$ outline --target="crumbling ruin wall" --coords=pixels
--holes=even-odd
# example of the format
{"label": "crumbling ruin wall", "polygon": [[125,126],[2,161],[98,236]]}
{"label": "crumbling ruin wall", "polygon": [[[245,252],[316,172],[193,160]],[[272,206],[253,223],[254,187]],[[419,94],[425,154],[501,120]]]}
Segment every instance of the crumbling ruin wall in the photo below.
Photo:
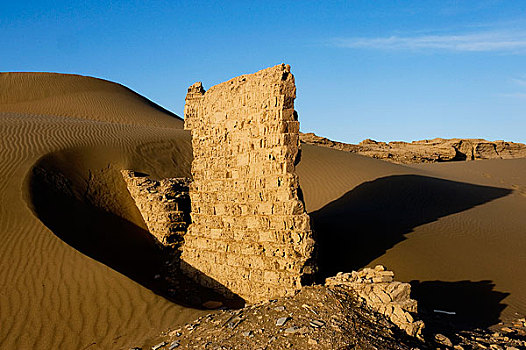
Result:
{"label": "crumbling ruin wall", "polygon": [[314,248],[309,218],[300,199],[298,178],[294,171],[299,149],[299,124],[294,110],[295,84],[289,66],[283,64],[248,75],[244,75],[212,87],[206,93],[199,82],[188,88],[185,110],[185,128],[191,130],[194,159],[192,165],[193,182],[190,187],[192,222],[186,234],[182,258],[182,269],[203,284],[227,293],[233,293],[251,302],[292,294],[301,288],[302,279],[313,273],[312,257]]}
{"label": "crumbling ruin wall", "polygon": [[339,285],[351,288],[362,301],[374,311],[382,314],[389,318],[392,322],[409,335],[421,337],[424,326],[424,322],[420,320],[415,320],[413,316],[417,314],[417,301],[410,298],[411,290],[411,284],[394,281],[394,272],[386,270],[382,265],[378,265],[374,268],[365,268],[359,271],[353,271],[350,273],[339,273],[335,276],[326,279],[325,285],[329,287]]}
{"label": "crumbling ruin wall", "polygon": [[149,231],[157,240],[163,246],[169,246],[177,249],[182,244],[190,218],[190,206],[188,192],[188,179],[184,178],[169,178],[158,181],[150,178],[147,175],[124,169],[121,173],[129,191]]}

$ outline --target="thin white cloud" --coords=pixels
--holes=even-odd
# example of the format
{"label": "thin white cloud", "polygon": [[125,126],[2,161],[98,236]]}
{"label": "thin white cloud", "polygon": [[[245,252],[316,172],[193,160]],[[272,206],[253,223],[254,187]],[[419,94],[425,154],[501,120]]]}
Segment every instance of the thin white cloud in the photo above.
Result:
{"label": "thin white cloud", "polygon": [[526,31],[490,31],[486,32],[472,33],[453,35],[449,34],[445,35],[426,35],[404,36],[397,36],[370,38],[340,38],[332,40],[332,45],[344,48],[357,48],[391,50],[441,50],[454,51],[477,52],[484,52],[495,51],[500,52],[519,51],[526,52]]}
{"label": "thin white cloud", "polygon": [[[501,97],[519,99],[526,99],[526,91],[514,91],[516,92],[502,93],[498,95]],[[526,87],[526,79],[522,77],[518,78],[513,78],[509,80],[516,86],[522,87],[520,88]]]}
{"label": "thin white cloud", "polygon": [[511,81],[518,85],[526,87],[526,79],[523,79],[515,78],[510,80],[513,80]]}
{"label": "thin white cloud", "polygon": [[517,92],[513,93],[503,93],[499,94],[499,96],[504,97],[511,98],[526,99],[526,92]]}

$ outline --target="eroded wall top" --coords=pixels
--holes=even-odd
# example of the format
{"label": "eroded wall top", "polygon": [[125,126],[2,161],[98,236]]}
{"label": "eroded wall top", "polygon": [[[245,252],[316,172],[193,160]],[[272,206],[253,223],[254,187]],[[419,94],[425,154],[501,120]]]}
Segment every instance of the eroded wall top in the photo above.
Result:
{"label": "eroded wall top", "polygon": [[313,273],[312,257],[314,245],[308,216],[298,195],[299,185],[294,168],[299,149],[299,124],[294,108],[296,89],[290,66],[282,64],[253,74],[240,76],[215,86],[205,92],[200,82],[188,88],[185,110],[185,128],[191,130],[194,159],[192,165],[193,181],[190,188],[192,222],[185,237],[185,244],[182,256],[183,268],[202,283],[227,293],[234,293],[248,301],[255,301],[292,294],[301,287],[302,279]]}

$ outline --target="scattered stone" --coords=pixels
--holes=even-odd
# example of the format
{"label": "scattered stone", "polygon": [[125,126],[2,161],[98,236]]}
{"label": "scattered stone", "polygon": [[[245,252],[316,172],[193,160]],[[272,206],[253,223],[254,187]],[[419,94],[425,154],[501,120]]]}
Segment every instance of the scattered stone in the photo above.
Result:
{"label": "scattered stone", "polygon": [[180,345],[179,341],[173,341],[170,345],[168,349],[171,350],[172,350],[180,346]]}
{"label": "scattered stone", "polygon": [[168,333],[169,336],[174,337],[174,336],[179,337],[181,336],[181,328],[179,328],[174,330],[173,330]]}
{"label": "scattered stone", "polygon": [[243,320],[242,316],[240,315],[235,315],[227,322],[226,327],[231,329],[235,329]]}
{"label": "scattered stone", "polygon": [[319,328],[324,326],[325,324],[325,322],[321,320],[313,320],[309,322],[310,326],[311,326],[315,328]]}
{"label": "scattered stone", "polygon": [[367,268],[349,273],[338,273],[336,276],[326,279],[325,286],[343,285],[349,287],[354,290],[367,306],[371,307],[375,311],[385,315],[397,326],[411,336],[421,337],[421,333],[424,326],[423,321],[415,321],[411,313],[416,313],[417,309],[417,302],[410,297],[411,284],[392,281],[394,280],[394,273],[385,269],[382,265],[378,265],[373,269]]}
{"label": "scattered stone", "polygon": [[275,307],[274,310],[280,312],[285,310],[285,306],[277,306],[279,307]]}
{"label": "scattered stone", "polygon": [[160,343],[156,345],[155,345],[150,349],[154,350],[157,350],[167,345],[168,343],[164,341]]}
{"label": "scattered stone", "polygon": [[454,346],[453,345],[450,339],[447,337],[441,334],[436,334],[435,336],[435,340],[439,343],[446,346],[450,347]]}
{"label": "scattered stone", "polygon": [[282,326],[291,318],[287,317],[283,317],[279,318],[276,322],[276,326]]}
{"label": "scattered stone", "polygon": [[[237,311],[214,312],[202,317],[189,325],[200,324],[191,332],[182,327],[181,336],[176,338],[172,335],[181,330],[177,329],[162,337],[171,337],[158,339],[157,343],[163,340],[171,342],[177,339],[181,345],[176,349],[246,350],[261,349],[307,349],[314,348],[323,350],[336,349],[383,349],[396,350],[427,349],[421,347],[419,340],[391,331],[393,326],[388,319],[366,307],[353,290],[345,286],[327,287],[319,285],[304,287],[293,297],[280,298],[276,304],[265,302],[250,305]],[[287,313],[278,314],[273,309],[284,304]],[[278,323],[280,316],[285,318]]]}
{"label": "scattered stone", "polygon": [[306,304],[303,304],[302,307],[307,310],[311,312],[316,315],[318,315],[318,312],[315,310],[310,306]]}
{"label": "scattered stone", "polygon": [[286,329],[285,328],[285,333],[292,334],[298,332],[300,329],[301,328],[297,326],[294,326],[290,327]]}

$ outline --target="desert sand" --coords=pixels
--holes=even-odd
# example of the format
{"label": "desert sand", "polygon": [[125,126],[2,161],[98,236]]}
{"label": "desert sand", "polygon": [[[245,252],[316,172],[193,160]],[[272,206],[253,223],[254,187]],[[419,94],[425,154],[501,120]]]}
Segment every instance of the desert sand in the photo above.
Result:
{"label": "desert sand", "polygon": [[[160,263],[155,247],[145,233],[145,227],[124,185],[119,170],[133,168],[159,177],[188,175],[191,157],[190,140],[179,119],[157,108],[150,102],[120,85],[87,77],[30,73],[30,74],[0,74],[2,97],[0,124],[0,229],[2,242],[0,250],[0,278],[2,289],[0,296],[0,349],[105,349],[125,347],[132,340],[142,339],[176,320],[189,321],[202,311],[184,308],[155,294],[143,285],[153,286],[156,266]],[[72,190],[77,201],[63,202],[58,194]],[[21,90],[13,90],[13,86],[23,86]]]}
{"label": "desert sand", "polygon": [[[189,176],[191,157],[190,134],[182,129],[181,119],[121,85],[89,77],[40,73],[2,73],[0,77],[0,226],[0,283],[0,348],[77,349],[126,348],[179,323],[183,325],[206,312],[173,302],[153,292],[157,287],[155,273],[163,263],[141,217],[131,199],[120,174],[121,169],[140,171],[158,178]],[[526,279],[522,270],[526,262],[526,159],[495,160],[409,165],[399,165],[346,152],[312,145],[302,145],[301,161],[297,167],[306,207],[312,218],[319,245],[319,261],[322,277],[380,263],[395,271],[399,279],[413,282],[415,297],[427,307],[458,312],[458,322],[488,326],[495,324],[501,318],[515,318],[526,313]]]}
{"label": "desert sand", "polygon": [[526,215],[526,159],[495,160],[409,165],[394,164],[346,152],[308,145],[302,145],[302,160],[297,168],[307,208],[313,220],[319,246],[319,263],[323,275],[330,276],[337,272],[382,264],[397,272],[397,278],[403,281],[413,281],[413,294],[420,304],[429,308],[457,312],[455,320],[467,327],[495,325],[500,318],[513,319],[526,314],[526,281],[523,270],[526,260]]}

